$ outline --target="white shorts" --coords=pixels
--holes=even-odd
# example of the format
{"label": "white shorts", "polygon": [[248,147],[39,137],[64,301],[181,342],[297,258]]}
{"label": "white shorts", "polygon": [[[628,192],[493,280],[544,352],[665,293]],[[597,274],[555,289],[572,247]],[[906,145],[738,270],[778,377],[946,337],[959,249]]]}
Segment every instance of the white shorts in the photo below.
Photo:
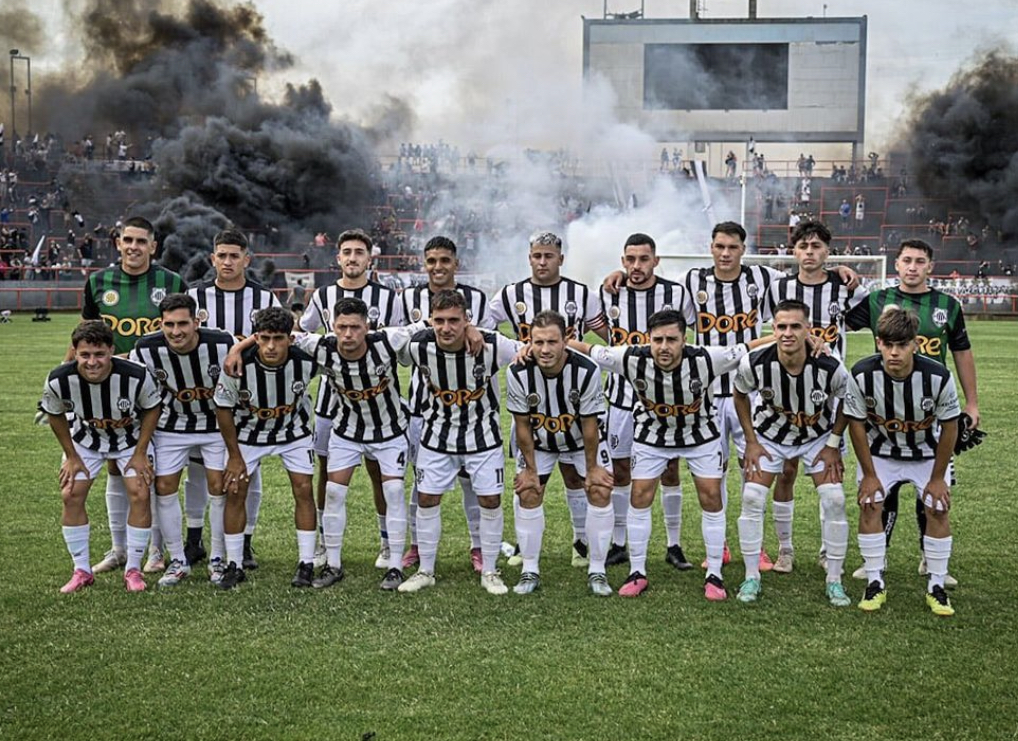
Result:
{"label": "white shorts", "polygon": [[[585,450],[556,453],[534,449],[537,471],[539,477],[549,476],[553,471],[556,463],[572,465],[580,476],[585,477],[587,472]],[[611,471],[611,460],[606,443],[600,440],[598,448],[598,464]],[[525,465],[522,454],[516,453],[516,465],[518,470],[524,469]]]}
{"label": "white shorts", "polygon": [[815,465],[812,461],[823,451],[829,436],[825,434],[824,436],[807,444],[795,446],[783,445],[773,442],[762,437],[758,437],[759,442],[772,458],[760,457],[760,470],[770,473],[777,474],[782,473],[785,461],[799,458],[807,474],[821,473],[824,469],[823,461]]}
{"label": "white shorts", "polygon": [[441,495],[454,488],[455,480],[462,468],[470,478],[477,496],[493,496],[502,495],[504,488],[505,457],[501,446],[482,452],[467,454],[460,454],[437,452],[421,446],[418,451],[416,465],[417,486],[420,493],[428,495]]}
{"label": "white shorts", "polygon": [[[72,441],[78,455],[89,473],[80,472],[76,475],[75,480],[94,480],[100,472],[105,461],[111,460],[116,461],[127,461],[135,452],[137,446],[114,453],[100,453],[82,446]],[[128,478],[136,477],[137,473],[133,469],[124,471],[124,466],[118,466],[123,477]],[[153,454],[150,446],[149,458],[151,462]],[[66,456],[62,456],[62,460],[66,460]]]}
{"label": "white shorts", "polygon": [[187,466],[190,455],[200,456],[201,464],[208,470],[221,471],[222,463],[225,458],[225,444],[220,433],[178,433],[155,431],[153,439],[155,454],[155,476],[165,476],[179,473]]}
{"label": "white shorts", "polygon": [[408,447],[405,435],[400,435],[389,440],[377,443],[360,443],[343,438],[336,434],[332,434],[328,452],[328,472],[331,473],[353,468],[359,465],[362,458],[378,461],[382,476],[388,477],[403,478],[405,474],[408,454]]}
{"label": "white shorts", "polygon": [[[730,454],[729,437],[734,441],[738,456],[741,460],[745,452],[745,437],[734,404],[734,397],[714,397],[714,403],[716,410],[717,420],[726,464]],[[750,395],[751,408],[755,399],[755,392]]]}
{"label": "white shorts", "polygon": [[607,409],[607,440],[609,453],[612,459],[627,459],[631,457],[633,443],[634,421],[633,409],[628,410],[609,405]]}
{"label": "white shorts", "polygon": [[316,455],[324,458],[329,455],[330,443],[332,433],[333,419],[319,416],[316,419],[315,424],[313,448]]}
{"label": "white shorts", "polygon": [[[917,498],[922,498],[923,491],[931,478],[936,459],[898,460],[884,457],[872,456],[873,466],[886,495],[895,485],[911,483],[915,488]],[[857,470],[857,482],[861,482],[863,474],[860,466]],[[950,478],[945,475],[946,482],[950,485]]]}
{"label": "white shorts", "polygon": [[724,454],[720,438],[698,446],[663,448],[648,445],[638,442],[633,443],[631,470],[631,478],[644,480],[655,479],[661,476],[671,461],[677,459],[684,459],[692,475],[701,478],[722,478],[724,466]]}
{"label": "white shorts", "polygon": [[[282,461],[284,468],[289,472],[312,475],[314,471],[314,453],[311,436],[308,436],[287,444],[258,446],[240,444],[240,448],[249,476],[257,469],[262,459],[272,456],[278,456]],[[227,457],[224,455],[224,471]]]}

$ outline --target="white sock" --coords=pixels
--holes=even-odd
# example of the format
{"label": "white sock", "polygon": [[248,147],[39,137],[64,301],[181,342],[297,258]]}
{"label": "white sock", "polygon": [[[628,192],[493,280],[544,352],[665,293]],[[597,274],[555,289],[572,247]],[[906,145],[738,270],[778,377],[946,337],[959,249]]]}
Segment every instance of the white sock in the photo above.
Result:
{"label": "white sock", "polygon": [[317,519],[319,534],[319,540],[324,548],[324,509],[318,508],[317,511]]}
{"label": "white sock", "polygon": [[539,561],[545,525],[545,514],[543,504],[535,508],[520,508],[520,513],[515,523],[516,535],[523,561],[522,568],[523,572],[539,573]]}
{"label": "white sock", "polygon": [[625,486],[617,486],[613,488],[612,495],[612,502],[614,514],[614,523],[612,539],[612,543],[623,547],[627,541],[627,535],[626,530],[628,518],[627,515],[630,503],[632,484]]}
{"label": "white sock", "polygon": [[441,509],[439,504],[433,507],[419,507],[417,513],[417,527],[420,564],[419,570],[426,573],[434,574],[438,543],[441,535]]}
{"label": "white sock", "polygon": [[389,545],[388,540],[388,532],[386,526],[386,515],[380,514],[376,512],[376,523],[377,523],[380,541],[380,548],[383,549]]}
{"label": "white sock", "polygon": [[110,474],[107,479],[106,499],[112,546],[116,550],[123,552],[126,547],[126,527],[129,504],[122,476]]}
{"label": "white sock", "polygon": [[150,538],[150,532],[151,528],[142,528],[133,526],[129,524],[126,527],[126,558],[125,571],[133,569],[140,569],[142,559]]}
{"label": "white sock", "polygon": [[187,478],[185,484],[185,509],[187,528],[200,528],[204,526],[206,505],[209,497],[206,472],[204,466],[190,461],[187,468]]}
{"label": "white sock", "polygon": [[605,560],[611,541],[614,522],[614,514],[611,499],[609,505],[600,507],[588,503],[586,522],[586,530],[588,535],[589,557],[588,574],[596,573],[605,574]]}
{"label": "white sock", "polygon": [[482,572],[492,572],[496,570],[497,557],[500,552],[504,527],[504,517],[501,505],[494,508],[480,507],[480,513],[479,532],[482,557]]}
{"label": "white sock", "polygon": [[743,486],[741,515],[738,519],[738,528],[740,544],[746,571],[746,579],[760,579],[759,562],[762,547],[764,531],[764,516],[769,488],[757,483],[747,483]]}
{"label": "white sock", "polygon": [[231,562],[239,568],[242,567],[243,559],[244,533],[228,533],[224,534],[224,538],[226,554],[226,559],[228,566]]}
{"label": "white sock", "polygon": [[937,538],[926,535],[923,539],[924,549],[929,577],[928,591],[932,591],[933,586],[944,586],[944,577],[948,574],[949,560],[952,552],[953,540],[952,535],[944,538]]}
{"label": "white sock", "polygon": [[845,512],[845,496],[842,484],[824,484],[817,487],[821,508],[824,514],[824,524],[823,539],[828,561],[827,578],[828,583],[841,581],[844,562],[846,555],[849,529]]}
{"label": "white sock", "polygon": [[159,524],[158,499],[153,486],[149,492],[150,520],[150,534],[149,543],[150,555],[161,557],[164,551],[164,541]]}
{"label": "white sock", "polygon": [[570,512],[573,532],[573,542],[579,540],[587,543],[586,520],[586,513],[588,504],[585,491],[581,488],[577,489],[571,489],[567,488],[565,491],[567,504]]}
{"label": "white sock", "polygon": [[347,519],[346,503],[348,487],[339,483],[326,482],[325,505],[322,511],[321,519],[323,531],[322,540],[326,553],[328,565],[338,568],[342,566],[341,554]]}
{"label": "white sock", "polygon": [[683,502],[681,485],[671,486],[662,486],[662,502],[663,516],[666,533],[667,545],[669,547],[681,545],[682,503]]}
{"label": "white sock", "polygon": [[[209,495],[209,504],[210,554],[210,559],[220,558],[226,559],[226,546],[223,519],[226,503],[226,495],[210,496]],[[241,548],[243,542],[241,533]]]}
{"label": "white sock", "polygon": [[728,461],[725,461],[721,479],[720,490],[723,510],[727,510],[728,498],[728,486],[727,488],[729,470]]}
{"label": "white sock", "polygon": [[646,575],[646,566],[647,552],[652,528],[651,507],[640,508],[630,505],[627,515],[627,526],[631,569],[630,573],[641,573]]}
{"label": "white sock", "polygon": [[779,544],[779,549],[790,553],[794,551],[792,539],[794,508],[794,500],[786,502],[773,501],[772,506],[773,518],[775,529]]}
{"label": "white sock", "polygon": [[703,511],[701,524],[706,553],[707,567],[707,576],[714,575],[721,579],[721,570],[726,528],[725,509],[715,512]]}
{"label": "white sock", "polygon": [[402,556],[405,548],[407,525],[407,509],[403,479],[391,479],[382,481],[382,487],[387,506],[386,527],[390,549],[389,568],[402,569]]}
{"label": "white sock", "polygon": [[314,553],[317,534],[316,529],[310,530],[296,530],[297,539],[299,562],[304,563],[312,563],[314,559]]}
{"label": "white sock", "polygon": [[261,469],[259,465],[251,475],[245,505],[247,517],[244,534],[249,536],[254,534],[259,515],[262,496],[262,486]]}
{"label": "white sock", "polygon": [[64,539],[69,553],[72,558],[74,569],[80,569],[91,574],[89,541],[90,537],[90,523],[79,526],[63,526],[62,530]]}
{"label": "white sock", "polygon": [[867,583],[877,581],[883,588],[884,584],[883,573],[885,567],[886,549],[886,538],[884,532],[881,531],[877,533],[869,534],[858,533],[859,550],[864,560],[864,566],[867,577]]}
{"label": "white sock", "polygon": [[178,560],[185,563],[182,533],[182,516],[179,497],[176,493],[168,495],[155,497],[158,513],[159,528],[163,536],[165,546],[169,552],[171,560]]}
{"label": "white sock", "polygon": [[463,508],[469,534],[472,549],[481,547],[480,524],[481,516],[479,503],[473,487],[472,480],[467,477],[457,477],[463,493]]}
{"label": "white sock", "polygon": [[416,484],[412,488],[409,508],[408,519],[410,531],[410,539],[411,545],[417,545],[417,525],[418,497],[418,490]]}

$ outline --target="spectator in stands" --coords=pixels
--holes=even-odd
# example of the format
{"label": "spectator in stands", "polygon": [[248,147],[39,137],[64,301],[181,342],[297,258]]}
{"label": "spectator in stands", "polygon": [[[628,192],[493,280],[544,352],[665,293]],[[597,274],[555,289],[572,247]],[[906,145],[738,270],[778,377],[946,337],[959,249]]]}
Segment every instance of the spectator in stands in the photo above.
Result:
{"label": "spectator in stands", "polygon": [[667,171],[669,162],[669,157],[667,147],[663,147],[660,154],[660,164],[659,171],[662,172]]}
{"label": "spectator in stands", "polygon": [[852,207],[847,198],[844,198],[839,207],[839,213],[843,230],[849,230],[850,226],[850,220],[852,209]]}
{"label": "spectator in stands", "polygon": [[726,178],[730,180],[735,179],[737,172],[737,157],[734,152],[730,150],[726,156],[725,160],[726,172]]}
{"label": "spectator in stands", "polygon": [[81,273],[84,277],[88,275],[88,268],[92,267],[94,256],[94,240],[91,234],[86,234],[77,248],[77,253],[80,263],[81,269]]}
{"label": "spectator in stands", "polygon": [[974,277],[978,280],[987,280],[989,273],[989,262],[984,260],[979,263]]}
{"label": "spectator in stands", "polygon": [[861,231],[864,229],[866,202],[865,196],[860,192],[855,198],[855,229]]}

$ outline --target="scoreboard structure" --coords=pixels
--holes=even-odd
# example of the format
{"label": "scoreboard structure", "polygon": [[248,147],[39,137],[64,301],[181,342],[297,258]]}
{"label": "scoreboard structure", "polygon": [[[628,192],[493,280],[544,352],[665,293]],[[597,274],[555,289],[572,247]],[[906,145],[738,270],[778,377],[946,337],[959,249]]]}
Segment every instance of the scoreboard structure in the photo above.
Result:
{"label": "scoreboard structure", "polygon": [[867,18],[746,19],[584,19],[583,69],[585,82],[600,76],[615,90],[617,117],[655,135],[661,141],[736,141],[849,142],[860,146],[864,139]]}

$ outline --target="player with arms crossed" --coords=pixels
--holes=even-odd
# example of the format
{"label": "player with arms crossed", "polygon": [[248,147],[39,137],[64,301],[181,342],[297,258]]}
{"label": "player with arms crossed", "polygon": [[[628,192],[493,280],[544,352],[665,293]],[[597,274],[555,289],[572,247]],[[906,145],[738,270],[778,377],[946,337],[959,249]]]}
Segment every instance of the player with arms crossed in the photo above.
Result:
{"label": "player with arms crossed", "polygon": [[604,412],[600,369],[588,359],[567,349],[565,319],[556,312],[543,310],[534,317],[530,330],[530,362],[510,366],[506,376],[507,390],[506,407],[513,415],[518,453],[514,490],[521,501],[516,518],[517,537],[523,561],[521,579],[514,589],[517,594],[530,594],[540,586],[539,561],[545,523],[543,504],[544,490],[556,462],[571,464],[584,479],[588,500],[585,526],[589,541],[588,583],[594,595],[607,596],[612,592],[605,575],[605,559],[610,541],[613,519],[611,503],[612,478],[607,448],[600,439],[598,418]]}
{"label": "player with arms crossed", "polygon": [[427,379],[429,395],[425,409],[416,467],[419,502],[416,516],[420,562],[419,570],[398,587],[400,592],[415,592],[435,585],[434,569],[441,532],[441,495],[452,489],[461,468],[471,477],[480,507],[480,535],[482,554],[481,586],[492,595],[504,594],[508,591],[495,567],[504,531],[501,497],[504,486],[504,459],[500,418],[498,371],[511,363],[522,344],[491,331],[480,331],[485,343],[479,354],[472,355],[467,344],[466,300],[455,291],[442,291],[431,298],[431,328],[415,334],[403,353]]}
{"label": "player with arms crossed", "polygon": [[[734,403],[746,441],[742,511],[738,521],[740,543],[747,574],[736,596],[743,603],[756,602],[761,592],[759,556],[763,540],[764,513],[769,489],[788,461],[803,459],[816,487],[823,511],[823,541],[827,555],[826,595],[833,607],[844,607],[852,604],[840,583],[848,539],[840,445],[846,422],[841,404],[852,381],[840,360],[830,356],[812,357],[807,341],[810,331],[809,307],[798,300],[785,300],[776,305],[772,322],[777,344],[752,352],[740,361],[734,380]],[[758,392],[755,409],[751,409],[751,392]]]}
{"label": "player with arms crossed", "polygon": [[[228,332],[239,341],[251,335],[254,317],[261,309],[282,305],[270,289],[248,278],[246,272],[251,261],[248,238],[237,229],[227,228],[214,235],[211,262],[215,270],[215,279],[189,287],[187,293],[197,301],[197,317],[201,326]],[[185,544],[185,555],[192,566],[201,562],[207,556],[202,540],[202,533],[206,507],[209,503],[210,487],[205,475],[206,469],[200,456],[192,456],[189,462],[185,487],[185,509],[187,521],[187,538]],[[258,566],[252,543],[253,535],[258,519],[262,494],[261,467],[252,472],[247,498],[247,522],[245,532],[243,563],[244,569],[254,569]],[[214,576],[223,572],[226,562],[215,562],[213,557],[209,563]],[[216,504],[220,509],[216,515],[220,522],[211,526],[221,534],[222,502]]]}
{"label": "player with arms crossed", "polygon": [[866,612],[880,610],[887,597],[884,575],[887,544],[880,517],[885,494],[895,485],[913,484],[926,512],[927,528],[923,541],[929,575],[926,602],[935,616],[952,616],[955,611],[944,589],[952,545],[950,522],[951,493],[945,477],[958,433],[958,421],[961,411],[953,378],[945,365],[917,353],[917,341],[920,321],[912,311],[890,306],[884,309],[877,323],[876,336],[879,353],[857,362],[851,371],[856,387],[847,395],[845,412],[858,462],[860,519],[858,539],[868,583],[859,607]]}
{"label": "player with arms crossed", "polygon": [[[490,320],[495,328],[506,320],[510,323],[517,340],[529,342],[531,324],[536,314],[544,310],[554,310],[565,318],[568,339],[582,339],[586,331],[593,331],[605,341],[609,339],[608,328],[597,295],[585,285],[561,275],[564,259],[562,239],[550,232],[540,231],[530,236],[528,258],[532,273],[529,278],[506,286],[490,301]],[[572,465],[560,461],[559,469],[562,476],[573,527],[573,566],[588,566],[587,539],[585,528],[587,501],[583,478]],[[514,513],[518,514],[518,501],[514,496]],[[514,556],[510,561],[514,565],[520,556]]]}
{"label": "player with arms crossed", "polygon": [[[601,287],[600,296],[609,327],[611,347],[621,347],[647,344],[647,319],[659,310],[675,309],[683,313],[688,326],[695,320],[691,301],[685,288],[680,284],[655,275],[660,259],[656,254],[656,243],[649,235],[635,232],[626,239],[622,259],[625,281],[615,292]],[[631,492],[631,455],[633,436],[633,409],[635,396],[632,385],[620,375],[608,374],[605,392],[608,404],[606,429],[614,479],[612,496],[615,520],[611,546],[607,556],[608,565],[626,562],[626,522]],[[680,571],[692,568],[681,548],[682,494],[677,461],[673,461],[662,474],[662,505],[667,542],[666,561]]]}
{"label": "player with arms crossed", "polygon": [[590,356],[603,369],[623,375],[634,385],[636,396],[632,473],[633,487],[627,522],[630,550],[631,573],[619,591],[620,596],[635,597],[647,590],[646,559],[651,530],[651,507],[661,474],[674,458],[684,459],[692,473],[702,511],[702,529],[707,555],[707,574],[704,589],[707,600],[718,601],[727,597],[721,573],[725,534],[725,513],[720,489],[724,455],[711,396],[711,385],[717,377],[734,369],[749,349],[774,340],[769,338],[723,348],[688,347],[685,342],[686,320],[677,310],[662,310],[648,319],[649,344],[632,347],[602,347],[572,340],[570,346]]}
{"label": "player with arms crossed", "polygon": [[202,463],[202,480],[208,488],[211,503],[210,524],[212,535],[212,556],[209,566],[210,579],[215,583],[222,577],[226,543],[223,539],[223,464],[226,452],[218,427],[213,395],[230,348],[234,345],[234,337],[227,332],[200,327],[195,299],[186,294],[170,294],[161,303],[161,332],[144,336],[135,346],[130,358],[146,366],[161,387],[164,404],[154,436],[157,518],[170,561],[158,583],[162,587],[174,586],[191,573],[192,564],[187,556],[181,532],[182,520],[178,491],[181,475],[191,456],[198,456]]}
{"label": "player with arms crossed", "polygon": [[114,333],[105,322],[94,320],[82,322],[72,333],[71,343],[75,360],[60,365],[48,375],[39,407],[48,416],[50,425],[64,452],[59,478],[63,503],[62,518],[63,536],[74,565],[73,577],[60,589],[62,593],[76,592],[94,583],[93,569],[89,564],[90,527],[85,505],[88,492],[104,461],[119,461],[130,505],[126,519],[125,584],[128,592],[144,591],[146,587],[140,568],[150,534],[151,512],[149,489],[154,477],[147,451],[159,417],[161,402],[159,390],[144,366],[114,356]]}
{"label": "player with arms crossed", "polygon": [[294,322],[292,313],[281,307],[270,307],[256,314],[253,329],[256,345],[240,353],[239,378],[222,373],[214,395],[217,418],[227,452],[224,474],[224,487],[227,497],[224,520],[227,567],[217,586],[231,590],[247,578],[242,562],[246,513],[245,499],[250,476],[261,460],[269,456],[279,456],[288,473],[295,502],[295,520],[298,550],[298,565],[291,583],[294,587],[312,587],[315,540],[315,505],[312,489],[314,458],[311,435],[311,404],[306,390],[320,368],[314,358],[290,344]]}
{"label": "player with arms crossed", "polygon": [[[961,304],[953,297],[929,286],[928,281],[934,266],[933,251],[929,244],[918,238],[901,241],[895,261],[900,285],[876,291],[849,313],[846,320],[850,329],[870,329],[876,338],[877,325],[885,307],[893,305],[913,311],[919,318],[916,353],[946,365],[948,350],[953,357],[960,386],[966,399],[960,423],[967,429],[977,429],[980,423],[975,362]],[[887,493],[882,512],[888,546],[897,520],[898,506],[898,487],[892,487]],[[920,549],[924,541],[925,529],[925,507],[917,497],[916,514],[920,532]],[[927,566],[924,556],[919,563],[919,573],[926,576]],[[958,582],[949,574],[945,579],[946,587],[954,587]],[[865,578],[864,567],[852,574],[858,578]],[[953,479],[953,464],[949,469],[949,478]]]}

